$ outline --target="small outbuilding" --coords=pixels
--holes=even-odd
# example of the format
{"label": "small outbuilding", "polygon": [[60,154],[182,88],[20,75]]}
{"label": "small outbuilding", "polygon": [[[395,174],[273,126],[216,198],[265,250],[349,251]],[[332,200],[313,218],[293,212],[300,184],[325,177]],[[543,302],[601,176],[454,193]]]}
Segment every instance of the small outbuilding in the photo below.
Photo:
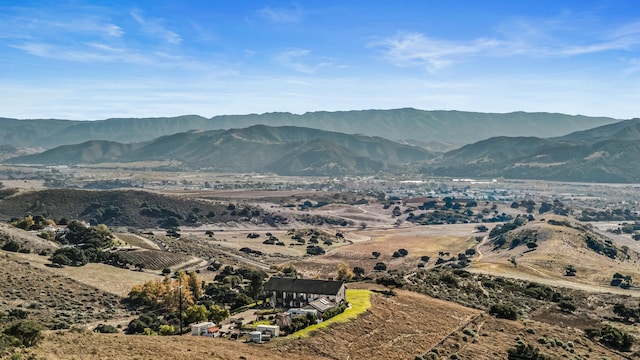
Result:
{"label": "small outbuilding", "polygon": [[262,341],[262,333],[259,331],[253,331],[248,333],[250,342],[259,343]]}
{"label": "small outbuilding", "polygon": [[193,324],[191,326],[191,334],[194,336],[204,336],[208,335],[209,331],[210,328],[214,328],[215,326],[216,325],[212,322],[201,322],[203,323]]}
{"label": "small outbuilding", "polygon": [[256,331],[260,331],[263,335],[267,335],[272,338],[280,336],[279,335],[279,331],[280,327],[276,325],[259,325],[256,327]]}

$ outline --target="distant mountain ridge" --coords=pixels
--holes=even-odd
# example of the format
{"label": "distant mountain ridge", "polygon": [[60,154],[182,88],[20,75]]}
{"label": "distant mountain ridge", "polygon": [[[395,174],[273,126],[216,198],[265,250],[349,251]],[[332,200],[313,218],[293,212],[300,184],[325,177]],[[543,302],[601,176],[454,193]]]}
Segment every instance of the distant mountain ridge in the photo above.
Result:
{"label": "distant mountain ridge", "polygon": [[383,138],[339,133],[307,128],[286,126],[272,127],[257,125],[242,129],[202,131],[192,131],[165,136],[143,143],[124,144],[113,142],[94,140],[75,145],[65,145],[36,154],[16,157],[5,160],[6,163],[63,165],[92,164],[108,162],[133,162],[170,161],[178,163],[181,168],[194,170],[201,169],[223,172],[272,172],[282,175],[352,175],[369,174],[384,170],[393,171],[432,158],[434,154],[420,147],[397,143]]}
{"label": "distant mountain ridge", "polygon": [[[226,130],[189,130],[160,136],[150,140],[135,134],[145,128],[145,119],[131,121],[142,121],[128,137],[136,141],[125,143],[108,140],[84,140],[74,145],[63,145],[35,154],[12,157],[1,161],[10,164],[80,164],[152,162],[161,169],[204,170],[219,172],[259,172],[283,175],[339,176],[348,175],[369,175],[382,172],[403,173],[422,173],[426,175],[464,177],[495,177],[586,182],[640,183],[640,167],[635,166],[640,160],[640,119],[626,120],[572,132],[564,135],[544,138],[533,136],[495,136],[465,145],[447,152],[436,152],[405,142],[398,142],[377,136],[351,134],[296,126],[270,126],[262,124]],[[51,128],[58,128],[57,137],[86,134],[87,130],[98,131],[88,123],[81,124],[55,120]],[[156,133],[166,132],[177,122],[188,128],[192,120],[207,123],[213,120],[189,116],[161,120]],[[5,158],[14,150],[18,155],[19,148],[11,145],[0,145],[0,155]],[[26,126],[39,135],[45,134],[36,122],[26,120]],[[13,121],[1,119],[11,125],[0,130],[8,133],[20,127]],[[467,126],[458,131],[450,129],[449,140],[474,126]],[[121,131],[128,129],[127,120],[115,121]],[[428,139],[414,141],[420,144],[429,143]],[[102,122],[105,133],[109,127],[107,122]],[[259,115],[252,115],[257,119],[269,119]],[[443,139],[439,139],[439,146],[445,147]],[[409,108],[409,112],[420,112]]]}
{"label": "distant mountain ridge", "polygon": [[328,112],[324,111],[311,112],[300,115],[288,113],[275,113],[215,116],[209,119],[196,115],[187,115],[175,117],[140,118],[120,118],[91,121],[57,120],[23,120],[0,118],[0,145],[49,149],[62,145],[76,144],[90,140],[101,140],[127,143],[148,141],[163,136],[194,130],[222,130],[245,128],[255,125],[304,127],[343,133],[378,136],[397,141],[410,140],[414,143],[426,144],[436,142],[451,148],[496,136],[522,136],[555,137],[620,121],[612,118],[548,113],[515,112],[503,114],[437,110],[429,111],[405,108],[386,110],[363,110]]}

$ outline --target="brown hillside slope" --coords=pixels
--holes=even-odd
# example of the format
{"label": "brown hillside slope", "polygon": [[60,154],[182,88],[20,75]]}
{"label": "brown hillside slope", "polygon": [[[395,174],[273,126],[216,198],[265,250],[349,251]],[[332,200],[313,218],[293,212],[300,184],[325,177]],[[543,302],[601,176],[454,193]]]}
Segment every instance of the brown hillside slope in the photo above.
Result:
{"label": "brown hillside slope", "polygon": [[[533,221],[507,234],[507,243],[502,249],[495,249],[491,241],[485,242],[479,249],[481,256],[469,266],[470,271],[502,276],[513,277],[542,282],[551,285],[575,288],[590,291],[603,291],[630,294],[636,292],[632,289],[628,291],[608,286],[614,273],[618,272],[636,278],[640,277],[639,262],[640,244],[627,242],[623,244],[614,239],[612,243],[619,251],[616,259],[595,252],[586,245],[585,236],[597,237],[601,242],[607,239],[602,235],[579,227],[574,224],[570,227],[550,224],[547,222]],[[533,251],[523,244],[509,250],[508,242],[517,237],[524,239],[531,239],[535,237],[538,247]],[[573,265],[577,271],[575,276],[565,276],[566,265]],[[627,246],[627,258],[623,252],[623,246]],[[511,259],[515,259],[516,265],[514,266]]]}
{"label": "brown hillside slope", "polygon": [[120,359],[156,359],[160,357],[168,359],[199,359],[204,358],[227,359],[237,359],[243,356],[248,359],[264,358],[293,360],[298,359],[407,359],[426,351],[447,335],[477,316],[479,311],[407,291],[398,291],[398,296],[390,297],[375,294],[372,298],[372,308],[356,320],[347,323],[337,324],[306,339],[279,339],[269,344],[257,345],[222,339],[201,338],[188,336],[178,337],[156,337],[94,334],[87,332],[81,334],[66,332],[48,334],[44,343],[34,350],[37,359],[92,359],[97,358]]}
{"label": "brown hillside slope", "polygon": [[[580,330],[531,320],[512,321],[496,319],[479,311],[411,292],[396,290],[397,296],[387,297],[377,294],[372,297],[372,306],[364,315],[353,321],[332,326],[305,339],[279,339],[268,344],[248,344],[237,341],[186,336],[180,337],[157,337],[67,332],[50,332],[42,344],[30,351],[35,359],[59,360],[68,359],[206,359],[284,359],[288,360],[309,359],[411,359],[418,355],[424,355],[431,351],[437,351],[441,358],[450,358],[453,353],[460,359],[505,359],[508,349],[515,347],[517,340],[533,345],[552,358],[626,358],[627,354],[613,352],[587,339]],[[542,338],[549,343],[554,345],[540,344]]]}

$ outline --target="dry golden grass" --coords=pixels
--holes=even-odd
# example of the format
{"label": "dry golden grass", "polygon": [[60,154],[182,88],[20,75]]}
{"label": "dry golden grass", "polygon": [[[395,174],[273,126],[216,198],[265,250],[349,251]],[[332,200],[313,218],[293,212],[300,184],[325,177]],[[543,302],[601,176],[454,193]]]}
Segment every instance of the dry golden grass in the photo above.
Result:
{"label": "dry golden grass", "polygon": [[[533,222],[526,225],[521,229],[528,230],[534,230],[538,232],[538,248],[534,251],[527,251],[527,246],[520,246],[510,250],[504,249],[493,251],[491,244],[485,244],[479,248],[483,255],[481,260],[472,263],[469,270],[495,275],[510,277],[539,282],[553,286],[558,286],[588,291],[609,292],[636,296],[640,296],[636,290],[625,290],[609,285],[615,271],[635,278],[640,277],[640,272],[638,265],[640,261],[637,257],[633,256],[628,260],[611,259],[604,255],[596,253],[585,245],[583,233],[579,230],[561,226],[556,226],[543,222]],[[572,277],[565,276],[566,265],[573,265],[577,271],[576,276]],[[515,258],[517,265],[511,263],[510,258]]]}
{"label": "dry golden grass", "polygon": [[157,279],[159,275],[125,269],[123,269],[108,265],[96,263],[90,263],[81,267],[76,267],[66,266],[62,268],[52,268],[45,265],[51,264],[47,257],[31,254],[14,253],[14,256],[22,261],[26,261],[32,266],[60,275],[65,276],[78,282],[92,286],[104,291],[121,296],[126,297],[133,286],[138,284]]}
{"label": "dry golden grass", "polygon": [[[291,262],[298,270],[311,277],[325,278],[336,274],[338,264],[345,263],[351,267],[358,266],[364,268],[366,272],[371,272],[377,262],[384,262],[390,269],[397,268],[406,269],[415,268],[420,261],[420,257],[426,255],[435,260],[440,251],[449,252],[452,257],[476,245],[476,234],[472,233],[474,226],[469,224],[460,225],[428,226],[384,230],[380,229],[358,232],[359,241],[329,251],[324,255]],[[406,249],[409,254],[404,258],[392,258],[393,253],[400,248]],[[381,256],[377,259],[372,258],[372,251],[380,252]],[[347,239],[353,236],[347,233]],[[371,240],[363,240],[366,236]]]}
{"label": "dry golden grass", "polygon": [[405,291],[398,291],[398,296],[390,297],[375,294],[372,298],[372,307],[357,319],[348,322],[334,324],[317,332],[311,337],[304,339],[279,339],[268,344],[256,345],[222,339],[212,339],[187,336],[179,337],[154,337],[96,334],[87,332],[80,334],[68,332],[48,334],[44,342],[34,350],[34,358],[39,359],[94,359],[98,358],[113,359],[202,359],[206,358],[223,359],[237,359],[243,356],[248,359],[264,358],[277,359],[406,359],[425,351],[445,336],[477,315],[479,311]]}
{"label": "dry golden grass", "polygon": [[154,250],[160,250],[159,246],[150,240],[142,236],[137,235],[128,233],[114,233],[115,238],[120,241],[128,245],[145,249]]}

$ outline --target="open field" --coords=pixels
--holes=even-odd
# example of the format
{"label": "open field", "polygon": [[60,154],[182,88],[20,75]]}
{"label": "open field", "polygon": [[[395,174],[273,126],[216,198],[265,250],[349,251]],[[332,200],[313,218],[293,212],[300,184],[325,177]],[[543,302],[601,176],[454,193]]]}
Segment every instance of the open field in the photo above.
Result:
{"label": "open field", "polygon": [[[158,279],[158,275],[115,267],[108,265],[96,263],[90,263],[80,268],[68,266],[61,268],[52,268],[45,265],[50,264],[48,257],[33,254],[11,253],[15,258],[36,268],[72,279],[80,283],[95,287],[103,291],[125,297],[134,285],[141,284],[147,281]],[[0,251],[3,254],[7,252]]]}
{"label": "open field", "polygon": [[[329,250],[326,255],[307,258],[302,260],[296,260],[289,262],[308,276],[322,278],[335,275],[338,264],[345,263],[352,267],[357,266],[363,267],[367,272],[371,272],[377,262],[383,262],[391,268],[402,269],[415,268],[420,261],[420,257],[426,255],[433,259],[437,259],[439,251],[448,252],[453,256],[477,245],[476,236],[473,232],[474,224],[460,224],[458,225],[426,226],[407,227],[396,229],[381,229],[357,231],[359,239],[352,244]],[[393,258],[392,256],[395,251],[402,248],[408,250],[408,256],[403,258]],[[374,251],[380,252],[381,256],[376,259],[371,256]],[[353,235],[347,234],[347,238]]]}
{"label": "open field", "polygon": [[157,244],[145,237],[139,235],[127,233],[114,233],[115,239],[119,240],[127,245],[134,247],[138,247],[143,249],[156,250],[162,250]]}

